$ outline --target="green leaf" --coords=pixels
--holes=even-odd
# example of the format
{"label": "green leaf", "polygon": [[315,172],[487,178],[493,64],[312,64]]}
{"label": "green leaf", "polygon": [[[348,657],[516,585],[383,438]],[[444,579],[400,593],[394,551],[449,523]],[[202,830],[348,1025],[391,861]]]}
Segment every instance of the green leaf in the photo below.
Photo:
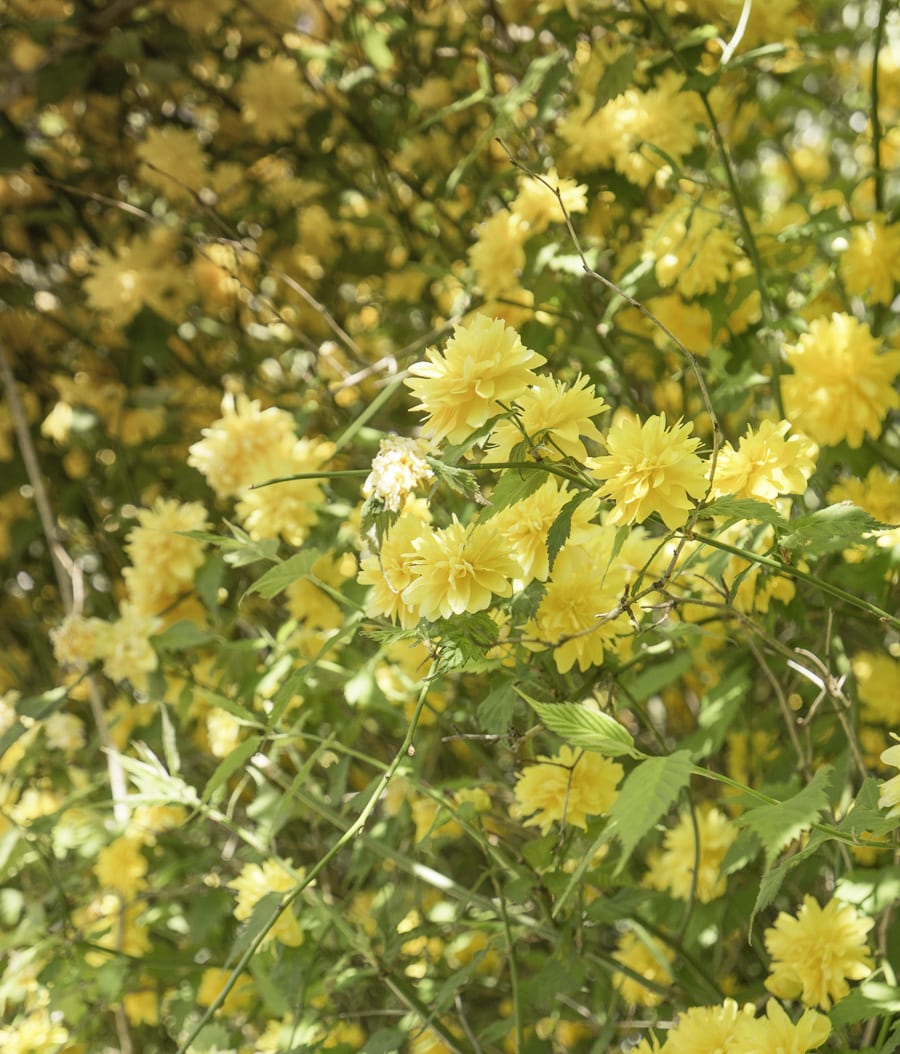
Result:
{"label": "green leaf", "polygon": [[[750,918],[749,929],[752,932],[753,922],[757,914],[771,904],[777,895],[786,877],[796,866],[819,850],[824,838],[813,838],[799,851],[791,855],[774,867],[770,866],[763,875]],[[760,837],[754,832],[755,837]]]}
{"label": "green leaf", "polygon": [[854,989],[831,1009],[828,1016],[835,1027],[842,1028],[854,1023],[886,1020],[900,1012],[900,993],[896,986],[882,982],[864,982]]}
{"label": "green leaf", "polygon": [[682,748],[689,750],[696,761],[708,756],[719,749],[749,692],[749,682],[745,669],[738,668],[714,684],[702,699],[698,716],[696,730],[682,739]]}
{"label": "green leaf", "polygon": [[473,614],[465,613],[439,621],[439,638],[436,642],[438,653],[436,670],[444,673],[454,670],[466,669],[473,672],[482,668],[489,668],[497,664],[485,658],[487,652],[496,645],[499,638],[499,626],[485,611]]}
{"label": "green leaf", "polygon": [[185,651],[204,647],[217,639],[215,634],[198,626],[195,622],[185,619],[177,622],[161,633],[150,638],[157,651],[161,653]]}
{"label": "green leaf", "polygon": [[487,734],[497,735],[505,733],[509,728],[513,713],[516,699],[516,694],[511,682],[504,682],[499,686],[493,689],[479,704],[476,711],[476,717],[480,728]]}
{"label": "green leaf", "polygon": [[695,663],[695,658],[690,651],[685,649],[661,662],[650,663],[644,668],[623,680],[623,688],[629,699],[638,702],[643,702],[659,692],[683,675]]}
{"label": "green leaf", "polygon": [[471,470],[447,464],[440,460],[430,457],[426,457],[427,462],[433,471],[438,480],[448,485],[451,489],[480,504],[485,505],[489,504],[482,493],[474,474]]}
{"label": "green leaf", "polygon": [[791,530],[780,539],[780,543],[785,549],[803,552],[805,556],[821,556],[848,548],[864,540],[864,535],[883,526],[868,513],[847,501],[828,506],[791,522]]}
{"label": "green leaf", "polygon": [[606,69],[601,77],[596,89],[592,111],[592,116],[605,105],[625,92],[632,84],[635,65],[635,57],[633,49],[628,49],[615,59]]}
{"label": "green leaf", "polygon": [[569,743],[613,757],[624,755],[639,757],[631,734],[612,716],[577,703],[566,703],[544,704],[533,699],[517,687],[516,691],[536,712],[544,725]]}
{"label": "green leaf", "polygon": [[545,473],[537,470],[520,471],[515,469],[508,469],[501,474],[488,499],[488,507],[479,518],[479,523],[487,521],[503,509],[525,499],[541,487],[546,481]]}
{"label": "green leaf", "polygon": [[[24,698],[18,701],[16,705],[16,711],[17,715],[30,718],[35,721],[44,720],[60,708],[68,696],[68,687],[56,687],[38,695]],[[0,759],[28,730],[22,721],[14,721],[4,732],[0,739]]]}
{"label": "green leaf", "polygon": [[748,828],[756,834],[763,846],[769,866],[780,851],[801,834],[809,829],[828,806],[827,788],[832,774],[832,766],[826,765],[819,769],[808,783],[800,792],[783,802],[760,806],[749,810],[734,821],[740,826]]}
{"label": "green leaf", "polygon": [[783,531],[789,530],[791,525],[768,503],[746,498],[738,498],[726,495],[713,501],[703,509],[705,514],[724,517],[736,520],[744,520],[765,522]]}
{"label": "green leaf", "polygon": [[401,1032],[396,1030],[379,1029],[378,1031],[370,1035],[361,1051],[361,1054],[393,1054],[401,1048],[407,1036],[405,1031]]}
{"label": "green leaf", "polygon": [[39,70],[36,89],[37,107],[41,109],[80,92],[93,68],[92,56],[76,52],[63,57]]}
{"label": "green leaf", "polygon": [[271,599],[299,579],[309,575],[315,562],[321,554],[318,549],[310,549],[297,554],[269,569],[246,590],[244,596],[254,593],[258,593],[266,599]]}
{"label": "green leaf", "polygon": [[610,811],[610,833],[616,837],[622,847],[622,856],[616,868],[619,873],[639,842],[666,813],[683,788],[688,785],[694,767],[688,751],[681,750],[669,756],[648,758],[631,771],[623,784]]}
{"label": "green leaf", "polygon": [[580,505],[592,497],[592,491],[585,490],[576,494],[565,503],[548,531],[547,546],[549,567],[551,571],[556,558],[570,535],[572,518],[575,512]]}
{"label": "green leaf", "polygon": [[252,736],[240,744],[219,763],[203,790],[202,799],[204,803],[209,801],[217,789],[221,786],[237,771],[242,768],[257,750],[262,742],[262,736]]}

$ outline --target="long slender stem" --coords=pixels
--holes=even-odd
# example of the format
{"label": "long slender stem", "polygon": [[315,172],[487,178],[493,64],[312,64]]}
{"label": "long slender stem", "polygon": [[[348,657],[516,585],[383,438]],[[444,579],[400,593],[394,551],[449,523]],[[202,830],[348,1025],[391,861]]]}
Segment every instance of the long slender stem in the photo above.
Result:
{"label": "long slender stem", "polygon": [[285,895],[276,907],[267,923],[250,943],[231,973],[222,990],[208,1008],[178,1049],[177,1054],[184,1054],[222,1005],[246,967],[267,937],[271,929],[283,911],[287,910],[293,901],[308,887],[330,862],[365,826],[378,801],[407,755],[424,708],[433,670],[424,680],[415,709],[404,737],[391,763],[383,773],[357,818],[345,831],[296,886]]}
{"label": "long slender stem", "polygon": [[877,25],[874,36],[870,91],[871,103],[870,115],[872,130],[874,193],[876,211],[883,212],[885,207],[884,192],[884,172],[882,164],[882,128],[879,115],[879,59],[890,0],[881,0]]}

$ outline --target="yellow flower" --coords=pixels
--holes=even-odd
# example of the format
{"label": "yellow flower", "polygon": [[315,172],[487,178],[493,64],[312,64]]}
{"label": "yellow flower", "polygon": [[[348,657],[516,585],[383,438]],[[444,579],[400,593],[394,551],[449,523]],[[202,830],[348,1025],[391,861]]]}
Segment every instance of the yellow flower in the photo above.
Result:
{"label": "yellow flower", "polygon": [[754,1008],[751,1003],[740,1007],[734,999],[726,999],[721,1006],[692,1007],[679,1015],[676,1026],[669,1031],[664,1049],[665,1054],[731,1054],[734,1042],[744,1024],[753,1018]]}
{"label": "yellow flower", "polygon": [[[570,215],[587,211],[587,187],[569,178],[559,178],[555,169],[551,169],[542,177],[545,182],[532,176],[522,175],[518,178],[518,193],[511,207],[512,213],[530,228],[529,233],[540,233],[552,222],[563,222],[565,218],[563,210]],[[562,208],[556,193],[550,188],[555,188],[562,199]]]}
{"label": "yellow flower", "polygon": [[[215,967],[209,967],[202,973],[196,996],[197,1005],[209,1008],[218,997],[225,987],[232,974],[232,970]],[[254,985],[252,978],[245,974],[241,974],[225,998],[220,1009],[226,1015],[236,1015],[247,1009],[253,1001]]]}
{"label": "yellow flower", "polygon": [[836,313],[829,319],[815,319],[796,344],[785,348],[785,357],[795,372],[781,380],[786,415],[794,426],[822,445],[834,445],[843,441],[857,449],[866,437],[877,438],[887,412],[900,407],[900,398],[893,383],[900,368],[900,351],[881,352],[881,341],[873,337],[867,324],[845,314]]}
{"label": "yellow flower", "polygon": [[478,612],[489,607],[494,595],[509,596],[512,590],[511,580],[521,572],[519,566],[509,553],[500,535],[487,524],[463,525],[455,518],[447,528],[422,533],[411,541],[417,557],[411,565],[413,579],[402,591],[402,602],[418,611],[420,617],[433,621],[439,617],[447,618],[455,614]]}
{"label": "yellow flower", "polygon": [[[545,581],[549,575],[549,560],[547,546],[548,533],[564,506],[573,496],[565,484],[552,476],[531,495],[501,510],[490,522],[503,537],[521,568],[521,576],[517,581],[517,589],[535,579]],[[572,514],[569,542],[577,542],[581,532],[587,529],[589,521],[597,512],[598,500],[592,497],[580,504]]]}
{"label": "yellow flower", "polygon": [[888,473],[879,466],[874,466],[867,474],[864,480],[851,477],[843,479],[832,487],[827,494],[828,501],[833,503],[848,500],[881,522],[900,526],[900,477],[893,473]]}
{"label": "yellow flower", "polygon": [[643,883],[651,888],[667,891],[674,897],[686,900],[691,894],[696,869],[695,897],[701,902],[707,903],[722,896],[726,890],[726,878],[719,873],[726,853],[737,837],[737,830],[724,813],[716,808],[707,806],[697,810],[696,817],[700,846],[698,855],[693,821],[689,812],[684,812],[674,827],[668,830],[665,836],[662,850],[651,854],[648,859],[649,869]]}
{"label": "yellow flower", "polygon": [[518,778],[514,791],[516,802],[510,808],[511,817],[523,820],[524,826],[537,825],[543,834],[548,833],[554,822],[573,825],[586,830],[588,817],[602,815],[610,809],[617,795],[617,787],[624,773],[620,765],[596,753],[583,751],[564,745],[556,756],[539,756],[536,763],[526,767]]}
{"label": "yellow flower", "polygon": [[41,1006],[16,1016],[8,1027],[0,1028],[0,1046],[5,1054],[41,1054],[59,1050],[69,1039],[69,1031],[47,1007]]}
{"label": "yellow flower", "polygon": [[162,230],[118,244],[113,250],[100,249],[92,257],[89,276],[83,282],[89,305],[102,313],[116,326],[126,326],[146,303],[166,318],[175,318],[182,306],[185,291],[183,273],[173,259],[174,246],[169,232]]}
{"label": "yellow flower", "polygon": [[720,202],[714,195],[706,194],[696,200],[677,198],[646,224],[642,254],[646,259],[654,261],[656,277],[663,288],[675,286],[680,294],[688,300],[703,294],[715,292],[717,286],[730,282],[735,265],[742,259],[735,232],[726,222]]}
{"label": "yellow flower", "polygon": [[235,396],[229,393],[224,396],[222,403],[222,417],[202,431],[203,438],[190,447],[188,464],[197,469],[206,477],[208,483],[220,498],[239,494],[252,484],[266,480],[266,469],[277,455],[287,456],[296,441],[293,418],[285,411],[275,408],[262,409],[258,400],[250,401],[246,395]]}
{"label": "yellow flower", "polygon": [[478,231],[478,238],[469,251],[469,258],[478,284],[487,299],[495,298],[516,287],[526,259],[523,242],[529,233],[528,227],[518,216],[503,209],[480,225]]}
{"label": "yellow flower", "polygon": [[853,229],[848,247],[840,258],[839,269],[846,288],[851,295],[862,297],[867,304],[890,304],[894,296],[896,285],[900,280],[900,223],[887,225],[880,219],[873,219],[864,227],[857,227]]}
{"label": "yellow flower", "polygon": [[269,479],[287,479],[286,482],[244,491],[236,507],[237,517],[252,539],[283,537],[291,546],[300,547],[306,539],[310,529],[318,520],[318,511],[324,500],[322,481],[317,479],[287,480],[288,476],[319,472],[334,453],[334,445],[329,441],[303,438],[297,441],[287,450],[276,451],[272,457],[257,464],[255,482],[263,482]]}
{"label": "yellow flower", "polygon": [[169,125],[160,128],[150,128],[143,142],[138,145],[136,152],[142,163],[139,169],[140,178],[148,185],[162,192],[173,202],[190,203],[194,195],[208,183],[206,158],[194,132]]}
{"label": "yellow flower", "polygon": [[196,571],[204,561],[203,543],[179,533],[207,529],[206,510],[200,502],[185,503],[159,498],[150,509],[139,510],[138,516],[139,526],[132,529],[126,537],[125,548],[134,566],[123,569],[123,575],[136,610],[142,614],[158,614],[180,594],[190,588]]}
{"label": "yellow flower", "polygon": [[550,377],[538,377],[514,400],[520,411],[516,416],[517,423],[507,418],[498,421],[491,434],[492,456],[498,460],[508,460],[515,446],[528,442],[524,452],[526,457],[538,452],[546,460],[558,460],[567,455],[581,462],[588,456],[582,437],[601,442],[603,437],[592,419],[608,409],[603,399],[597,395],[588,377],[580,374],[571,386]]}
{"label": "yellow flower", "polygon": [[[286,892],[295,888],[297,881],[277,859],[267,859],[260,864],[252,863],[246,864],[239,875],[227,885],[236,891],[237,899],[234,911],[235,918],[241,921],[250,918],[256,906],[266,894]],[[299,947],[303,942],[303,933],[291,906],[281,912],[273,925],[268,931],[264,942],[267,943],[275,939],[290,947]]]}
{"label": "yellow flower", "polygon": [[554,661],[560,673],[566,673],[577,663],[580,671],[602,663],[605,649],[618,636],[622,635],[628,623],[623,614],[609,620],[608,614],[615,609],[624,592],[627,576],[626,567],[611,559],[616,531],[606,527],[596,527],[580,539],[582,544],[567,543],[559,553],[534,620],[526,626],[526,633],[553,649]]}
{"label": "yellow flower", "polygon": [[74,614],[69,614],[60,625],[49,632],[56,661],[62,666],[71,666],[82,669],[105,654],[108,649],[110,629],[109,623],[102,619]]}
{"label": "yellow flower", "polygon": [[812,896],[807,894],[795,918],[783,911],[779,914],[773,927],[767,929],[764,936],[766,948],[772,960],[770,974],[765,983],[767,989],[780,999],[801,999],[807,1005],[826,1009],[849,993],[848,980],[860,980],[868,976],[873,965],[867,953],[866,935],[875,923],[873,919],[859,915],[853,907],[833,898],[823,909]]}
{"label": "yellow flower", "polygon": [[[633,931],[627,930],[620,938],[613,956],[616,961],[649,981],[662,986],[671,985],[673,978],[670,966],[675,956],[670,949],[655,942],[650,946]],[[627,973],[617,971],[612,974],[612,983],[623,999],[629,1004],[650,1007],[659,1005],[665,996],[643,985]]]}
{"label": "yellow flower", "polygon": [[812,1010],[806,1010],[795,1025],[781,1006],[776,1000],[768,1000],[765,1017],[742,1020],[736,1034],[727,1049],[730,1054],[771,1054],[778,1051],[787,1054],[805,1054],[818,1048],[826,1041],[831,1031],[831,1024],[827,1017]]}
{"label": "yellow flower", "polygon": [[407,511],[386,531],[379,554],[366,556],[361,560],[358,582],[372,586],[366,601],[366,612],[370,617],[385,616],[407,628],[415,625],[419,618],[417,610],[406,603],[403,598],[403,591],[413,582],[415,575],[414,566],[418,557],[413,541],[424,534],[426,528],[421,519],[413,513]]}
{"label": "yellow flower", "polygon": [[[885,781],[881,784],[878,803],[880,808],[887,809],[887,818],[900,817],[900,772],[890,779]],[[892,766],[900,769],[900,743],[896,743],[881,753],[880,759],[883,764]]]}
{"label": "yellow flower", "polygon": [[[672,170],[665,158],[672,158],[677,165],[696,143],[696,120],[701,114],[698,97],[694,93],[681,91],[684,80],[682,75],[667,70],[646,92],[632,87],[595,112],[593,87],[581,86],[578,105],[563,122],[560,130],[569,147],[569,156],[579,171],[612,166],[634,184],[645,187],[655,178],[662,178]],[[651,143],[658,148],[659,152],[646,147]]]}
{"label": "yellow flower", "polygon": [[252,136],[259,141],[271,139],[290,139],[301,124],[310,103],[311,93],[299,68],[293,59],[285,56],[276,56],[264,62],[246,64],[243,75],[237,88],[237,94],[241,104],[241,115],[244,122],[250,126]]}
{"label": "yellow flower", "polygon": [[851,661],[851,667],[857,683],[857,692],[861,705],[863,716],[867,721],[894,726],[900,724],[900,663],[889,654],[863,651],[856,654]]}
{"label": "yellow flower", "polygon": [[791,494],[802,494],[806,489],[808,479],[815,470],[818,449],[815,443],[800,434],[785,438],[791,427],[789,421],[763,421],[755,432],[750,425],[736,448],[726,441],[718,451],[712,496],[728,495],[750,498],[775,504],[777,498]]}
{"label": "yellow flower", "polygon": [[102,887],[120,892],[125,898],[130,899],[139,891],[145,888],[148,863],[141,851],[142,841],[133,837],[121,836],[99,851],[93,871]]}
{"label": "yellow flower", "polygon": [[534,369],[545,361],[544,357],[524,346],[515,331],[500,321],[478,314],[469,322],[456,326],[443,354],[431,349],[426,352],[427,362],[414,363],[409,371],[413,378],[405,382],[420,402],[414,409],[423,411],[429,416],[422,430],[431,439],[459,443],[503,409],[502,402],[512,403],[535,378]]}
{"label": "yellow flower", "polygon": [[673,529],[683,525],[692,506],[691,497],[700,498],[706,491],[707,464],[694,452],[700,443],[699,437],[689,437],[693,425],[679,422],[667,429],[665,414],[651,417],[643,424],[635,417],[624,415],[617,419],[606,437],[607,455],[587,460],[590,472],[607,483],[600,491],[601,496],[613,499],[617,503],[607,519],[610,524],[641,522],[656,511],[668,528]]}

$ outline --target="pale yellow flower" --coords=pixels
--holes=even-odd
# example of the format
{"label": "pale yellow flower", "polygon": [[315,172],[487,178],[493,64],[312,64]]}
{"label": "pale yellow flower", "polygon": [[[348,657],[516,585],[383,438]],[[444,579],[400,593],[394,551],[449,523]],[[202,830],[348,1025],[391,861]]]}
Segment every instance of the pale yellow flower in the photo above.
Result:
{"label": "pale yellow flower", "polygon": [[867,324],[849,315],[836,313],[830,319],[816,318],[795,345],[785,346],[785,358],[795,371],[781,380],[786,415],[795,427],[822,445],[834,445],[845,440],[852,448],[858,448],[866,437],[878,438],[886,415],[900,406],[900,398],[893,383],[900,369],[900,351],[882,352],[882,342],[873,336]]}
{"label": "pale yellow flower", "polygon": [[619,764],[596,753],[578,750],[564,744],[555,756],[539,756],[536,763],[526,766],[518,778],[514,790],[516,800],[509,810],[514,819],[522,819],[524,826],[537,825],[545,835],[556,822],[586,829],[588,817],[606,814],[615,800],[624,771]]}
{"label": "pale yellow flower", "polygon": [[590,472],[605,482],[599,493],[616,501],[607,521],[612,524],[642,522],[655,512],[671,530],[685,523],[693,504],[690,498],[699,498],[705,493],[707,485],[707,465],[695,452],[700,443],[700,438],[689,436],[693,425],[679,421],[669,429],[664,414],[652,416],[642,423],[635,417],[625,414],[615,421],[606,438],[607,455],[587,460]]}
{"label": "pale yellow flower", "polygon": [[[666,946],[654,941],[651,947],[632,930],[626,930],[619,939],[613,959],[649,981],[662,986],[671,985],[673,978],[671,965],[675,954]],[[646,987],[627,973],[617,971],[612,974],[612,983],[626,1003],[648,1007],[657,1006],[664,1000],[665,995]]]}
{"label": "pale yellow flower", "polygon": [[696,819],[700,845],[697,853],[694,823],[689,812],[684,812],[675,825],[666,832],[662,850],[650,854],[644,883],[651,888],[667,891],[675,898],[688,899],[693,888],[696,899],[705,904],[725,894],[728,880],[719,872],[726,853],[737,837],[737,829],[722,811],[714,807],[705,806],[697,810]]}
{"label": "pale yellow flower", "polygon": [[588,377],[580,374],[571,385],[545,376],[538,377],[514,399],[518,410],[515,421],[505,417],[499,420],[491,433],[492,459],[509,460],[514,448],[522,445],[522,457],[529,458],[539,455],[546,460],[558,460],[566,456],[582,461],[588,456],[583,438],[601,443],[603,437],[593,419],[609,409],[602,397],[598,396]]}
{"label": "pale yellow flower", "polygon": [[239,494],[252,484],[267,479],[266,469],[279,454],[289,458],[290,451],[297,439],[293,419],[287,412],[273,407],[263,410],[259,401],[252,401],[245,395],[235,396],[229,393],[224,396],[222,403],[222,417],[202,431],[203,438],[191,446],[187,463],[200,471],[220,498]]}
{"label": "pale yellow flower", "polygon": [[[266,859],[261,864],[249,863],[245,865],[239,875],[227,885],[238,893],[234,912],[235,918],[241,921],[250,918],[257,904],[266,894],[286,892],[296,887],[298,881],[277,859]],[[303,934],[292,907],[289,906],[279,914],[277,919],[266,935],[265,943],[275,940],[292,947],[296,947],[303,943]]]}
{"label": "pale yellow flower", "polygon": [[753,1019],[754,1009],[752,1004],[739,1005],[734,999],[727,999],[719,1006],[692,1007],[679,1014],[676,1026],[668,1032],[664,1052],[668,1054],[731,1054],[732,1045],[746,1022]]}
{"label": "pale yellow flower", "polygon": [[768,990],[781,999],[801,999],[806,1005],[826,1009],[849,993],[848,980],[862,980],[871,973],[872,963],[866,944],[866,935],[874,925],[874,920],[858,913],[852,906],[833,898],[823,909],[811,895],[806,895],[796,917],[781,911],[774,925],[765,931],[765,946],[771,958],[771,972],[765,983]]}
{"label": "pale yellow flower", "polygon": [[827,1017],[812,1010],[805,1010],[795,1025],[777,1000],[771,999],[767,1002],[765,1017],[743,1019],[728,1049],[728,1054],[771,1054],[778,1051],[787,1054],[806,1054],[819,1048],[830,1036],[831,1024]]}
{"label": "pale yellow flower", "polygon": [[132,899],[135,894],[147,886],[146,875],[148,868],[148,861],[141,851],[143,843],[140,839],[127,836],[121,836],[99,851],[93,870],[98,881],[102,887],[116,891],[127,899]]}
{"label": "pale yellow flower", "polygon": [[446,438],[450,443],[460,443],[492,417],[503,411],[503,403],[511,403],[535,380],[534,369],[545,361],[544,357],[524,346],[515,331],[502,322],[479,314],[470,321],[456,326],[442,354],[431,348],[425,353],[428,361],[413,364],[409,371],[413,377],[405,382],[420,403],[414,408],[429,415],[422,431],[435,442]]}
{"label": "pale yellow flower", "polygon": [[473,613],[489,608],[494,596],[509,596],[512,591],[511,580],[521,572],[519,566],[509,553],[501,537],[487,524],[463,525],[455,518],[447,528],[426,531],[411,540],[417,557],[411,565],[413,579],[402,591],[403,604],[418,611],[420,617],[433,621],[439,617],[446,618],[466,612]]}
{"label": "pale yellow flower", "polygon": [[746,433],[739,441],[737,449],[727,442],[719,449],[712,492],[713,496],[729,495],[754,499],[774,504],[779,497],[792,494],[802,494],[806,489],[808,480],[815,470],[818,446],[800,433],[786,438],[791,426],[788,421],[762,421],[758,429],[748,426]]}

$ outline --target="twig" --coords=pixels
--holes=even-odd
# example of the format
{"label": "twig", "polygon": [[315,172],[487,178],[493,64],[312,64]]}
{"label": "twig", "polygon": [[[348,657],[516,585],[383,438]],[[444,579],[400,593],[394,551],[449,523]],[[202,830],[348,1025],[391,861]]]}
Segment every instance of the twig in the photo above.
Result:
{"label": "twig", "polygon": [[[27,474],[33,493],[43,533],[47,542],[64,612],[68,615],[74,611],[75,590],[72,583],[78,582],[77,596],[81,597],[80,573],[59,540],[56,524],[13,372],[4,347],[0,342],[0,374],[3,380],[11,418]],[[88,676],[89,697],[92,714],[106,758],[115,816],[120,823],[128,820],[127,786],[119,754],[111,738],[98,688],[94,677]]]}

